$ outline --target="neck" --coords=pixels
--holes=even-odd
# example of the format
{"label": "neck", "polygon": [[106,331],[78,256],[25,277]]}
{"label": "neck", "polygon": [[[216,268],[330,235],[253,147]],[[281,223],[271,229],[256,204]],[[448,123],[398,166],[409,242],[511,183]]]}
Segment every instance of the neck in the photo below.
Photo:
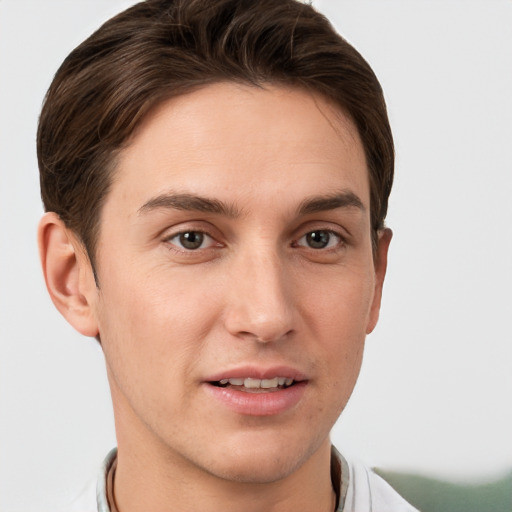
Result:
{"label": "neck", "polygon": [[273,482],[239,482],[228,480],[206,472],[188,461],[160,449],[154,450],[145,448],[144,452],[137,450],[138,443],[125,443],[119,438],[117,466],[114,487],[114,495],[119,512],[140,512],[150,510],[154,512],[166,512],[178,510],[200,510],[204,512],[259,512],[263,509],[267,512],[294,512],[298,510],[314,510],[320,512],[333,512],[335,505],[335,495],[331,484],[330,465],[330,443],[328,439],[297,469],[285,477]]}

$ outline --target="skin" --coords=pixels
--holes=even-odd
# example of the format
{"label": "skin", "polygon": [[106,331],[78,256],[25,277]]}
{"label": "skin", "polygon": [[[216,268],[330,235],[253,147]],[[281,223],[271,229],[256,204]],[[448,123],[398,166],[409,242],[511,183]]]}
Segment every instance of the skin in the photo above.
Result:
{"label": "skin", "polygon": [[[376,255],[372,253],[368,175],[364,152],[355,126],[341,111],[321,97],[301,90],[270,86],[263,88],[221,83],[169,100],[153,110],[138,128],[129,144],[121,154],[113,183],[102,212],[97,256],[98,288],[95,284],[89,261],[78,239],[50,212],[40,223],[39,239],[46,282],[54,303],[75,328],[87,336],[100,336],[113,400],[119,451],[115,485],[116,502],[121,512],[149,510],[258,511],[334,510],[334,497],[329,475],[330,430],[347,403],[359,373],[365,338],[377,322],[391,231],[381,231]],[[207,391],[206,377],[246,365],[257,368],[285,365],[303,373],[307,382],[299,401],[284,412],[265,416],[241,414],[217,402]],[[189,204],[198,196],[223,205],[223,211],[199,211],[183,204],[184,195]],[[204,233],[203,244],[196,249],[184,249],[179,233]],[[311,232],[320,232],[327,247],[311,247]],[[305,202],[314,200],[316,208],[304,209]],[[337,203],[317,200],[338,196]]]}

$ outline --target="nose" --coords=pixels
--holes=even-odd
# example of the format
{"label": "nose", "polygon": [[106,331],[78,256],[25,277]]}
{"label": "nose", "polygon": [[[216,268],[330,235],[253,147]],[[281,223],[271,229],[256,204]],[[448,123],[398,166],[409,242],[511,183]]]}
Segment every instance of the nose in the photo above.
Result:
{"label": "nose", "polygon": [[225,317],[225,328],[235,337],[266,343],[280,340],[290,335],[294,331],[295,309],[291,278],[279,256],[271,251],[266,252],[261,250],[257,254],[241,255],[231,268],[230,290]]}

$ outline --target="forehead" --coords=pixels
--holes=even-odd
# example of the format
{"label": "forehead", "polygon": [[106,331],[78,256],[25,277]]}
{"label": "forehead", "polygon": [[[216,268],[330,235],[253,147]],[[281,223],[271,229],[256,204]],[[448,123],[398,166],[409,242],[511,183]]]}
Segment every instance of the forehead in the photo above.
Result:
{"label": "forehead", "polygon": [[357,193],[365,206],[369,206],[368,175],[364,151],[355,125],[341,110],[321,96],[299,89],[277,86],[259,87],[220,82],[164,102],[150,112],[136,130],[128,146],[121,152],[109,200],[131,202],[132,211],[140,207],[153,195],[171,190],[243,202],[250,208],[251,203],[263,205],[279,195],[300,201],[302,196],[323,194],[348,188]]}

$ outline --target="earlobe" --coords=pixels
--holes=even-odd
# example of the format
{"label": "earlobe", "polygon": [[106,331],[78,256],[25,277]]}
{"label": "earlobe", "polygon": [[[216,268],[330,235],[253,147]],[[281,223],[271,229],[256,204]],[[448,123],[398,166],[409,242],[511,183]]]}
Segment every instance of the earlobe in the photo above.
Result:
{"label": "earlobe", "polygon": [[379,232],[378,241],[377,252],[375,256],[375,281],[374,294],[369,316],[366,332],[369,335],[375,328],[379,318],[383,286],[387,268],[387,259],[389,247],[393,234],[390,228],[385,228]]}
{"label": "earlobe", "polygon": [[52,211],[44,215],[39,224],[38,233],[38,243],[43,272],[48,291],[53,302],[59,311],[74,328],[83,335],[93,337],[98,335],[98,328],[94,312],[93,303],[97,293],[91,266],[88,258],[74,234],[68,230],[57,214]]}

